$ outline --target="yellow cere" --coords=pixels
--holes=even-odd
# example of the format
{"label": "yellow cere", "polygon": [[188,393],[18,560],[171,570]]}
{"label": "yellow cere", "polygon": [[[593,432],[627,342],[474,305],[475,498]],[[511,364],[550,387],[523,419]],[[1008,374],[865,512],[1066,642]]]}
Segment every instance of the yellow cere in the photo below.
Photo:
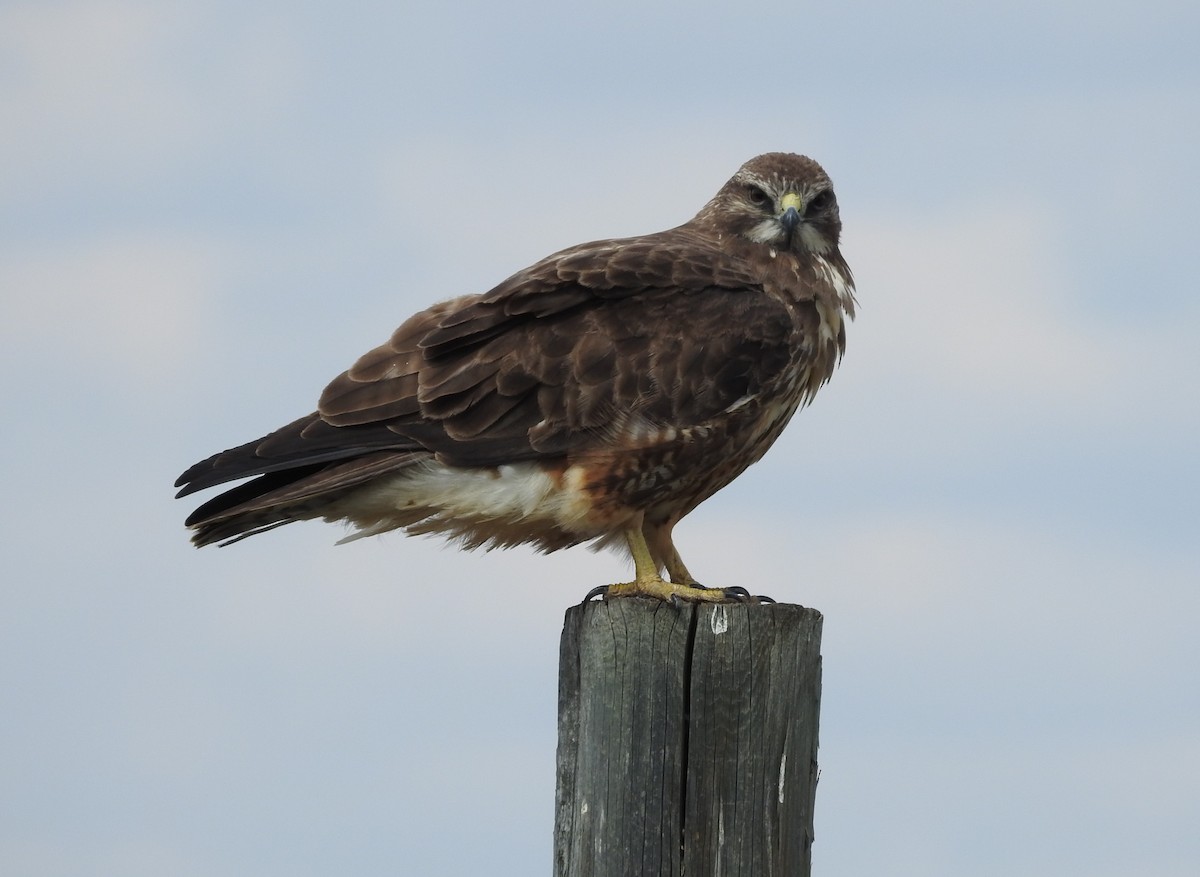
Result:
{"label": "yellow cere", "polygon": [[786,212],[787,209],[794,207],[798,212],[802,212],[803,202],[800,196],[793,192],[788,192],[782,198],[780,202],[781,212]]}

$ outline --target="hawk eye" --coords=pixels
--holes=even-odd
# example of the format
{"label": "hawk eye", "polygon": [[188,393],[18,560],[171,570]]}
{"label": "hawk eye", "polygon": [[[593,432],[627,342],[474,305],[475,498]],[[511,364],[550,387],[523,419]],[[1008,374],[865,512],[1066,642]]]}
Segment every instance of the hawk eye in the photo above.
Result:
{"label": "hawk eye", "polygon": [[749,201],[756,206],[762,206],[768,204],[769,198],[767,194],[757,186],[751,185],[747,187],[747,196]]}
{"label": "hawk eye", "polygon": [[814,196],[809,202],[806,212],[811,213],[821,212],[830,207],[833,201],[833,194],[832,190],[826,189]]}

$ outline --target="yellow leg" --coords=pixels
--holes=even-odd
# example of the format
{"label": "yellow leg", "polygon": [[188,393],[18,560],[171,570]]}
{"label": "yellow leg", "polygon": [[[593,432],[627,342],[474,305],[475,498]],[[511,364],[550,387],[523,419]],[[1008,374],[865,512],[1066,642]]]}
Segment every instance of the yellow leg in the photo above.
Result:
{"label": "yellow leg", "polygon": [[687,569],[673,543],[672,535],[674,519],[661,522],[646,522],[642,529],[647,545],[658,566],[665,569],[672,583],[700,587],[697,581]]}
{"label": "yellow leg", "polygon": [[624,532],[635,566],[635,578],[633,582],[613,585],[608,588],[606,598],[639,595],[655,597],[666,602],[676,598],[693,601],[720,602],[729,599],[722,589],[697,587],[673,549],[667,563],[673,579],[678,573],[683,582],[667,582],[661,577],[654,559],[640,526],[631,526]]}
{"label": "yellow leg", "polygon": [[672,582],[692,586],[698,586],[696,579],[692,576],[683,563],[673,544],[664,559],[664,565]]}

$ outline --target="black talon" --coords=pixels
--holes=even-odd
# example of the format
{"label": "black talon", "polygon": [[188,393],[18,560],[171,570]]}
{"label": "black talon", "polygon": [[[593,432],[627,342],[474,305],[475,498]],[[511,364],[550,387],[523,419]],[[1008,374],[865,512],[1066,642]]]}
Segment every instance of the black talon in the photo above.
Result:
{"label": "black talon", "polygon": [[721,590],[726,599],[747,604],[776,603],[774,599],[768,596],[758,595],[754,595],[745,588],[740,586],[732,586]]}
{"label": "black talon", "polygon": [[581,602],[585,604],[599,596],[606,598],[610,587],[608,584],[591,589],[585,596]]}

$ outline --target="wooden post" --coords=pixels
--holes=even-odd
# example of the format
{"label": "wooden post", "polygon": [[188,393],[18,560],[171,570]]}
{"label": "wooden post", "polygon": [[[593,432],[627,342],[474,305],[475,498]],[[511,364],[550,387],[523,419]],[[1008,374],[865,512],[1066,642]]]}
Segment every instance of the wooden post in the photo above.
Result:
{"label": "wooden post", "polygon": [[809,876],[817,770],[821,613],[789,604],[671,605],[636,597],[581,604],[567,611],[561,643],[554,877],[706,877],[720,875]]}

